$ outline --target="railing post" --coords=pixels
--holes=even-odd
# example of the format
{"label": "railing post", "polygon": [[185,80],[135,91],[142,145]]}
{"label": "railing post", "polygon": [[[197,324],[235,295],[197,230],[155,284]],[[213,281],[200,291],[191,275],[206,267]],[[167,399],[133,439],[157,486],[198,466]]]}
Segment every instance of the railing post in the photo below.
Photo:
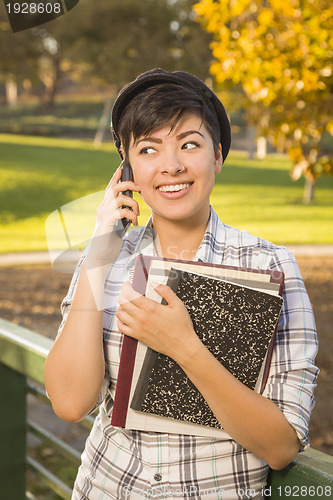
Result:
{"label": "railing post", "polygon": [[26,421],[27,417],[26,402],[26,377],[1,363],[0,364],[0,399],[1,403],[0,420],[0,498],[5,500],[24,500],[26,497]]}

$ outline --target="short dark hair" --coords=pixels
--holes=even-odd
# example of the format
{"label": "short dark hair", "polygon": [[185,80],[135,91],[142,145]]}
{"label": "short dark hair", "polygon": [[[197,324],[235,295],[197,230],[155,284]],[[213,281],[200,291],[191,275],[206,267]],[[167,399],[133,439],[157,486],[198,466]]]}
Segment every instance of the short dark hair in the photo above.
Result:
{"label": "short dark hair", "polygon": [[135,142],[140,137],[148,135],[152,131],[163,127],[174,118],[173,129],[182,115],[187,112],[192,113],[201,118],[202,122],[210,134],[213,142],[215,152],[220,144],[220,128],[214,108],[211,102],[203,92],[198,93],[187,87],[172,83],[161,83],[148,88],[138,94],[128,103],[123,111],[119,122],[118,131],[121,142],[121,147],[124,158],[127,157],[132,135]]}

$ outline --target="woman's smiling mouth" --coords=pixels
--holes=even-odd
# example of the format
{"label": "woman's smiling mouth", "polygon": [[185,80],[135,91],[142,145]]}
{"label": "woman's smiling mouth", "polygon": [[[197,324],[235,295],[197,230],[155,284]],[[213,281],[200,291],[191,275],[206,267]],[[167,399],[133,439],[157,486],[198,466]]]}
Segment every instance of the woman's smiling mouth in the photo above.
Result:
{"label": "woman's smiling mouth", "polygon": [[163,185],[158,187],[157,189],[161,192],[166,193],[179,192],[184,190],[190,187],[192,183],[181,183],[183,184],[167,185]]}

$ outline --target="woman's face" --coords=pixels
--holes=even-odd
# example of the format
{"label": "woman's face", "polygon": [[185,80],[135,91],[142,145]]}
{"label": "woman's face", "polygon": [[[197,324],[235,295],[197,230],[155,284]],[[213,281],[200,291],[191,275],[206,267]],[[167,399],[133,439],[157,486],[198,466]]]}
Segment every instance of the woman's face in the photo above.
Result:
{"label": "woman's face", "polygon": [[134,181],[141,187],[141,195],[145,202],[150,206],[154,224],[157,219],[166,219],[175,221],[194,222],[205,216],[208,221],[210,206],[210,195],[214,185],[216,174],[220,172],[223,163],[221,147],[215,152],[211,136],[202,122],[201,118],[193,114],[186,113],[180,119],[171,131],[173,120],[165,126],[152,132],[147,136],[141,137],[134,142],[132,137],[129,149],[129,160],[133,170]]}

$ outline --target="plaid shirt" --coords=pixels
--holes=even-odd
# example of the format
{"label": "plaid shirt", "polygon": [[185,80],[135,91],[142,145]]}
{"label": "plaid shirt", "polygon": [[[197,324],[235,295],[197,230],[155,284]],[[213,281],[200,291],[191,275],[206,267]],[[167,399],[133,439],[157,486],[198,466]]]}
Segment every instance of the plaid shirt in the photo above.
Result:
{"label": "plaid shirt", "polygon": [[[262,498],[269,467],[265,462],[245,449],[226,434],[225,439],[126,430],[112,427],[110,421],[123,337],[117,329],[115,314],[117,309],[117,301],[123,282],[131,276],[137,254],[155,255],[151,229],[149,224],[144,228],[134,229],[125,236],[119,257],[111,266],[105,284],[104,340],[106,364],[106,375],[98,403],[100,410],[86,444],[73,493],[73,499],[105,500],[110,499],[116,500],[129,498],[164,499],[190,498],[195,499],[213,498],[226,500]],[[283,271],[285,275],[284,304],[280,317],[277,337],[267,384],[263,394],[278,406],[297,433],[303,450],[308,447],[308,425],[314,401],[313,394],[318,371],[314,364],[317,347],[316,329],[310,302],[294,257],[285,249],[223,224],[211,208],[211,214],[205,235],[194,259],[217,264]],[[76,286],[81,260],[75,273],[67,295],[62,304],[63,324],[67,316]]]}

